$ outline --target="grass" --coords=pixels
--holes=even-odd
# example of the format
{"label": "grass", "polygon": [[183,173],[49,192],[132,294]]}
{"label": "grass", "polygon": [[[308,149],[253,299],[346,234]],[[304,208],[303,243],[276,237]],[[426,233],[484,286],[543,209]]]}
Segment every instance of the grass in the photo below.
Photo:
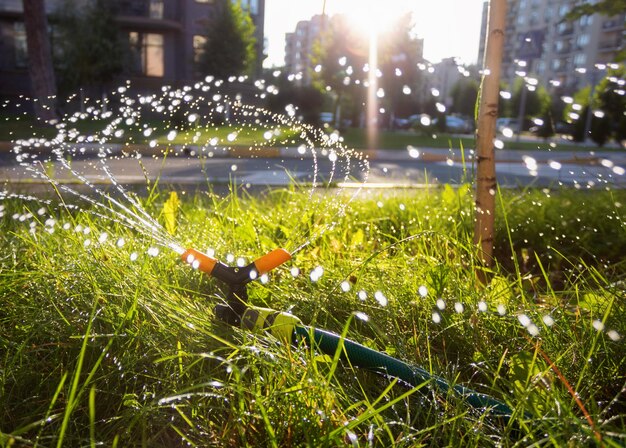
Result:
{"label": "grass", "polygon": [[[444,133],[440,134],[424,135],[411,131],[380,131],[378,138],[378,147],[384,149],[401,149],[405,150],[408,146],[450,149],[475,148],[475,135],[453,135]],[[600,148],[595,145],[586,145],[560,142],[556,145],[551,145],[551,141],[538,140],[534,141],[506,141],[504,147],[508,150],[534,150],[557,151],[576,151],[613,150],[610,148]],[[366,130],[357,128],[351,128],[342,134],[344,138],[344,144],[351,148],[364,149],[368,147]]]}
{"label": "grass", "polygon": [[[422,367],[452,383],[460,383],[504,401],[515,411],[509,423],[469,410],[463,402],[425,387],[411,389],[383,376],[336,363],[311,348],[286,346],[267,335],[257,335],[223,324],[213,317],[213,307],[225,293],[217,282],[179,262],[175,254],[164,249],[155,257],[146,253],[155,242],[112,221],[84,212],[69,213],[28,201],[7,198],[1,202],[0,269],[0,446],[386,446],[591,446],[622,446],[626,441],[625,310],[626,193],[619,191],[508,191],[500,194],[495,246],[497,259],[488,287],[478,285],[474,272],[476,257],[472,240],[472,196],[468,186],[406,193],[362,193],[339,221],[334,215],[336,199],[319,197],[312,208],[310,197],[293,189],[273,190],[254,198],[238,190],[224,197],[204,192],[178,192],[183,202],[177,216],[176,237],[183,246],[212,247],[223,261],[230,253],[250,260],[276,247],[295,248],[310,236],[325,231],[285,266],[272,273],[269,282],[250,285],[251,303],[294,312],[307,324],[346,334],[349,338]],[[149,213],[158,217],[170,192],[163,190],[142,199]],[[323,276],[314,283],[308,273],[322,265]],[[295,278],[290,274],[294,266],[302,273]]]}
{"label": "grass", "polygon": [[[161,145],[173,144],[178,145],[201,145],[205,144],[227,146],[290,146],[297,135],[296,131],[287,127],[269,127],[277,133],[268,138],[265,134],[268,127],[242,126],[234,127],[215,124],[191,126],[186,122],[171,119],[166,124],[162,121],[152,121],[148,118],[141,122],[155,131],[146,137],[143,127],[120,125],[120,129],[124,129],[124,135],[119,137],[112,135],[107,138],[109,142],[147,145],[152,140]],[[474,135],[463,136],[443,134],[433,136],[421,135],[412,131],[380,131],[377,148],[405,150],[408,146],[442,148],[447,149],[472,148],[476,145]],[[13,116],[0,116],[0,141],[12,141],[18,136],[34,134],[51,140],[57,132],[54,128],[40,125],[27,114],[17,119]],[[536,140],[536,142],[512,141],[506,143],[505,149],[560,151],[589,151],[598,150],[598,146],[561,143],[552,147],[549,141]],[[367,134],[364,129],[351,128],[342,133],[345,145],[350,148],[359,149],[368,149]],[[90,118],[77,120],[73,125],[83,135],[97,134],[102,131],[103,125],[101,120]],[[170,127],[178,131],[172,138],[168,137]]]}

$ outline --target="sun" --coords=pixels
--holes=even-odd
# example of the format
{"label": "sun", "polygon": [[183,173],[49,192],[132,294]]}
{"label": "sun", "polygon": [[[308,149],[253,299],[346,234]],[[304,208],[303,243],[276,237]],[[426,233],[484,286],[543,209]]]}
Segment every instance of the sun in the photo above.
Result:
{"label": "sun", "polygon": [[354,26],[365,34],[370,36],[379,34],[385,31],[404,13],[410,10],[410,2],[403,0],[344,0],[342,1],[337,1],[336,11],[345,15]]}

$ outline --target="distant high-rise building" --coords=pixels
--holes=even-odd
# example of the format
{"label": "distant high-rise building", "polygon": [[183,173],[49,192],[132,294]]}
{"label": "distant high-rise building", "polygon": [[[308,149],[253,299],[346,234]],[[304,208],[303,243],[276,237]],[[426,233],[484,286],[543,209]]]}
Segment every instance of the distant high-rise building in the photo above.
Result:
{"label": "distant high-rise building", "polygon": [[[598,64],[605,64],[613,62],[617,53],[624,47],[626,27],[626,12],[612,17],[596,14],[582,17],[574,21],[564,21],[565,16],[577,4],[577,0],[508,0],[503,61],[501,80],[512,83],[519,72],[527,72],[536,77],[542,86],[559,86],[565,91],[572,91],[592,82]],[[485,1],[481,38],[479,49],[479,62],[483,61],[485,49],[484,45],[488,5]]]}
{"label": "distant high-rise building", "polygon": [[[115,4],[116,14],[115,19],[121,32],[128,37],[133,56],[133,63],[126,74],[137,88],[156,88],[164,84],[177,85],[187,83],[196,78],[194,63],[205,41],[208,23],[216,19],[219,8],[228,0],[110,0]],[[22,0],[0,0],[0,76],[0,96],[11,96],[30,93],[30,82],[27,71],[26,36],[23,19]],[[256,28],[255,35],[257,42],[257,62],[255,72],[260,75],[263,56],[265,0],[240,0],[243,9],[249,12]],[[62,4],[63,0],[46,0],[47,13],[52,13]],[[77,0],[84,3],[91,0]]]}
{"label": "distant high-rise building", "polygon": [[312,57],[315,43],[319,37],[323,29],[328,25],[329,17],[325,15],[315,15],[309,20],[298,21],[294,32],[287,33],[285,39],[285,69],[287,73],[297,75],[298,82],[303,85],[307,85],[311,83]]}

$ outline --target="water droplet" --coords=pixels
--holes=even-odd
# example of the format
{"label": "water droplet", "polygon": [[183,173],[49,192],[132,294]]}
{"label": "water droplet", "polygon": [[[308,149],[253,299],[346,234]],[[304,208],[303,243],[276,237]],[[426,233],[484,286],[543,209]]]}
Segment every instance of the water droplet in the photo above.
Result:
{"label": "water droplet", "polygon": [[480,301],[478,304],[478,310],[481,312],[486,312],[488,309],[487,303],[483,301]]}
{"label": "water droplet", "polygon": [[366,291],[362,290],[360,290],[357,295],[357,296],[361,301],[365,301],[367,299],[367,295]]}
{"label": "water droplet", "polygon": [[130,255],[130,261],[134,262],[135,261],[138,259],[138,254],[136,252],[132,252]]}
{"label": "water droplet", "polygon": [[436,304],[437,308],[441,309],[439,310],[443,310],[446,308],[446,304],[444,300],[440,298],[438,300],[437,298]]}
{"label": "water droplet", "polygon": [[439,324],[441,321],[441,317],[439,313],[435,311],[432,314],[432,320],[435,324]]}
{"label": "water droplet", "polygon": [[358,311],[353,314],[357,317],[357,318],[366,322],[369,321],[369,316],[363,312]]}
{"label": "water droplet", "polygon": [[261,274],[260,280],[262,284],[267,284],[269,281],[269,275],[267,274],[263,274],[262,276]]}
{"label": "water droplet", "polygon": [[159,249],[156,247],[151,247],[147,250],[147,254],[152,257],[156,257],[159,253]]}
{"label": "water droplet", "polygon": [[420,154],[420,152],[418,149],[411,146],[408,146],[407,148],[409,156],[412,158],[416,159],[419,158]]}
{"label": "water droplet", "polygon": [[529,326],[531,322],[530,318],[526,315],[525,314],[521,314],[517,316],[517,317],[520,323],[523,327],[527,327]]}
{"label": "water droplet", "polygon": [[234,262],[235,258],[235,256],[234,255],[229,253],[229,254],[226,255],[226,262],[230,264]]}
{"label": "water droplet", "polygon": [[531,323],[526,327],[528,332],[531,336],[536,336],[538,335],[540,331],[539,329],[535,324]]}
{"label": "water droplet", "polygon": [[120,248],[124,246],[126,242],[124,238],[121,237],[117,239],[116,245],[119,249]]}
{"label": "water droplet", "polygon": [[246,264],[246,260],[242,257],[238,257],[236,263],[237,266],[240,267],[244,267]]}
{"label": "water droplet", "polygon": [[91,241],[90,239],[86,239],[83,243],[84,247],[89,247],[91,245]]}
{"label": "water droplet", "polygon": [[343,281],[340,286],[343,292],[349,292],[351,288],[351,286],[349,282],[347,281]]}
{"label": "water droplet", "polygon": [[497,307],[497,312],[502,316],[504,316],[506,313],[506,309],[505,305],[501,304],[500,303]]}
{"label": "water droplet", "polygon": [[464,312],[464,306],[462,303],[458,302],[456,302],[454,306],[456,313],[458,313],[460,314]]}
{"label": "water droplet", "polygon": [[106,232],[102,232],[99,237],[98,240],[100,244],[102,244],[107,241],[108,237],[108,234]]}
{"label": "water droplet", "polygon": [[616,331],[614,330],[609,330],[607,333],[607,335],[610,339],[614,341],[618,341],[621,339],[621,335]]}
{"label": "water droplet", "polygon": [[316,268],[311,271],[310,276],[311,281],[316,282],[322,277],[324,271],[322,267],[321,266],[317,266]]}
{"label": "water droplet", "polygon": [[382,306],[384,307],[385,306],[388,304],[388,300],[386,296],[380,291],[376,291],[374,295],[375,300]]}
{"label": "water droplet", "polygon": [[236,172],[238,168],[236,164],[232,164],[231,167],[231,171],[235,172],[235,170]]}
{"label": "water droplet", "polygon": [[605,326],[604,323],[600,320],[594,320],[592,323],[593,327],[598,331],[600,331],[604,330]]}
{"label": "water droplet", "polygon": [[258,272],[256,270],[252,269],[249,274],[249,276],[251,280],[255,280],[258,276]]}
{"label": "water droplet", "polygon": [[549,315],[544,315],[542,318],[543,321],[546,326],[551,327],[555,323],[553,318]]}
{"label": "water droplet", "polygon": [[427,296],[428,294],[428,290],[426,286],[423,285],[418,288],[418,294],[423,298]]}
{"label": "water droplet", "polygon": [[290,271],[291,274],[294,278],[299,276],[300,272],[299,268],[294,266],[294,267],[291,268]]}

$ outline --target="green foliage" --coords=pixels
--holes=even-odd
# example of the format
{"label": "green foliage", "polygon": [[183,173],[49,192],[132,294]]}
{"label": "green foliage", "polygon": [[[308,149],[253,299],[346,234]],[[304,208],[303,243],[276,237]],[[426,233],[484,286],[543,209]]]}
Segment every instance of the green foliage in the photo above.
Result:
{"label": "green foliage", "polygon": [[479,85],[475,79],[463,78],[457,82],[453,88],[451,94],[453,101],[451,112],[460,114],[469,117],[474,117],[475,113],[476,103],[478,95]]}
{"label": "green foliage", "polygon": [[[590,104],[589,99],[592,95],[591,104],[592,115],[591,119],[590,138],[600,146],[612,138],[618,141],[626,139],[626,118],[623,113],[626,108],[626,95],[622,94],[624,85],[620,85],[626,77],[625,67],[621,64],[617,69],[610,68],[604,78],[600,81],[591,95],[592,86],[588,85],[576,92],[573,98],[573,103],[564,108],[564,118],[570,122],[574,122],[575,131],[573,136],[575,141],[584,141],[584,135]],[[569,115],[575,111],[580,117],[576,120],[572,120]],[[575,104],[578,109],[574,111]]]}
{"label": "green foliage", "polygon": [[114,18],[115,12],[114,2],[102,0],[96,0],[85,5],[77,0],[64,0],[57,9],[51,21],[54,25],[54,41],[55,63],[59,79],[59,85],[63,90],[75,92],[79,88],[93,88],[102,89],[117,76],[123,73],[129,59],[129,46]]}
{"label": "green foliage", "polygon": [[[313,72],[314,85],[323,92],[329,91],[335,95],[333,109],[336,111],[341,103],[342,110],[347,109],[354,123],[359,122],[363,110],[362,105],[366,95],[363,85],[367,81],[368,73],[364,73],[361,69],[368,61],[369,47],[368,35],[352,26],[344,16],[336,16],[324,22],[325,31],[321,33],[314,47],[312,65],[321,67],[319,72]],[[414,36],[412,32],[414,26],[411,15],[407,13],[401,16],[386,30],[378,35],[378,68],[383,75],[378,79],[379,86],[385,93],[379,104],[388,111],[387,117],[397,114],[405,115],[413,111],[422,77],[417,65],[421,60],[421,41]],[[411,89],[411,94],[407,95],[403,90],[405,86]]]}
{"label": "green foliage", "polygon": [[[98,218],[86,211],[67,214],[32,202],[4,199],[0,226],[0,444],[23,446],[180,446],[230,445],[235,446],[344,446],[351,441],[366,446],[566,446],[593,445],[596,431],[607,446],[617,446],[626,436],[626,405],[623,394],[626,367],[623,340],[613,340],[609,331],[626,336],[624,292],[626,237],[626,195],[621,191],[507,191],[500,199],[499,219],[495,242],[498,264],[488,288],[479,287],[473,269],[477,260],[471,238],[473,203],[470,186],[414,192],[370,193],[351,203],[348,216],[340,219],[320,202],[311,207],[311,196],[291,189],[269,191],[256,197],[207,193],[181,195],[176,235],[186,246],[214,248],[220,260],[229,252],[252,259],[289,240],[302,243],[303,233],[296,230],[316,219],[336,224],[273,274],[269,283],[251,284],[250,301],[256,305],[292,311],[307,323],[331,330],[430,370],[452,383],[463,384],[506,401],[516,412],[509,424],[468,411],[466,405],[450,395],[407,388],[381,376],[333,363],[310,348],[284,346],[268,335],[256,335],[221,324],[212,313],[223,292],[216,282],[180,263],[176,254],[163,252],[157,257],[146,256],[146,248],[154,243],[149,235],[134,234],[118,222]],[[168,190],[144,200],[148,213],[158,215],[171,196]],[[551,370],[556,365],[586,408],[589,421],[560,377]],[[539,335],[532,337],[520,323],[522,313],[538,327]],[[325,273],[318,282],[311,282],[307,273],[321,265]],[[48,215],[59,221],[51,235],[43,229]],[[378,290],[389,299],[384,307],[373,297]],[[112,238],[96,245],[98,232],[106,231]],[[126,238],[126,247],[118,247],[113,236]],[[73,230],[77,224],[92,229],[90,234]],[[11,217],[31,212],[25,223]],[[298,267],[303,274],[293,278],[289,268]],[[355,319],[355,311],[367,314],[370,320]],[[346,280],[352,288],[346,293],[338,286]],[[326,201],[348,200],[333,193]],[[71,230],[61,230],[62,222],[72,223]],[[520,272],[514,270],[512,255],[518,260]],[[310,208],[314,215],[299,212]]]}
{"label": "green foliage", "polygon": [[225,79],[231,76],[246,74],[252,74],[255,68],[256,54],[256,39],[254,35],[255,28],[250,16],[242,7],[240,1],[224,1],[217,18],[208,25],[206,33],[206,41],[196,65],[197,72],[202,76],[213,76],[219,79]]}
{"label": "green foliage", "polygon": [[300,118],[306,123],[315,124],[319,124],[319,115],[322,111],[324,100],[323,94],[316,88],[312,86],[299,86],[287,80],[286,74],[281,74],[278,80],[274,79],[267,81],[273,83],[278,82],[278,94],[269,96],[267,102],[267,108],[274,112],[284,114],[286,105],[292,105],[298,108],[298,115],[302,114]]}
{"label": "green foliage", "polygon": [[553,116],[549,107],[541,116],[542,124],[538,128],[537,133],[536,131],[537,136],[547,139],[551,137],[555,134],[555,129],[553,120]]}
{"label": "green foliage", "polygon": [[[551,101],[550,97],[546,90],[543,86],[536,86],[535,90],[531,91],[526,88],[526,97],[525,112],[524,116],[527,118],[540,116],[545,111],[549,109]],[[517,117],[519,113],[522,96],[522,89],[525,84],[524,80],[520,78],[517,78],[514,83],[512,95],[511,99],[508,104],[507,116]]]}

